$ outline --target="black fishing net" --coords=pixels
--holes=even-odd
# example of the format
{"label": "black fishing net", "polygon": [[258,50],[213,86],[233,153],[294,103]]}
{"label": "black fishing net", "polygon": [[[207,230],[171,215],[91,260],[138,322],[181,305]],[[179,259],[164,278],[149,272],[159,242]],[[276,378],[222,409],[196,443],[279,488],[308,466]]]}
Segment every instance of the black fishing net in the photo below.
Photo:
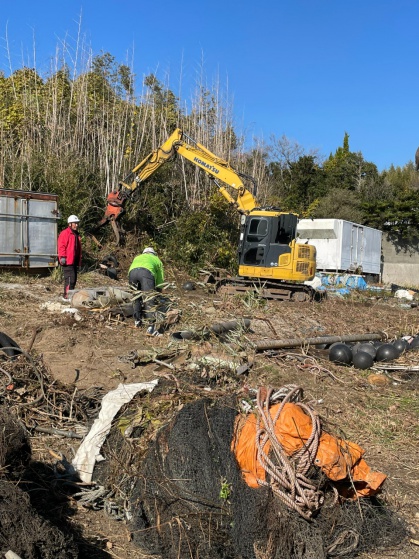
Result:
{"label": "black fishing net", "polygon": [[[138,511],[133,522],[133,535],[135,541],[152,553],[157,553],[169,559],[176,557],[199,557],[203,559],[213,557],[235,558],[235,549],[230,535],[232,519],[230,496],[230,488],[241,482],[239,472],[230,449],[236,412],[235,399],[231,397],[230,401],[199,400],[186,406],[167,427],[160,430],[142,465],[141,474],[133,495],[133,509]],[[219,495],[224,491],[224,499]]]}
{"label": "black fishing net", "polygon": [[[71,534],[66,534],[39,514],[31,501],[30,496],[34,501],[39,493],[50,494],[45,488],[41,488],[32,481],[28,481],[31,464],[31,452],[28,434],[18,419],[6,407],[0,407],[0,555],[4,556],[7,551],[11,550],[19,556],[25,559],[72,559],[78,557],[78,549]],[[22,490],[21,486],[27,490]]]}
{"label": "black fishing net", "polygon": [[333,505],[332,493],[316,517],[310,523],[280,502],[269,488],[252,489],[244,483],[230,448],[238,401],[234,396],[217,400],[200,399],[185,406],[168,425],[159,430],[143,459],[131,498],[133,515],[132,528],[134,541],[152,555],[160,555],[166,559],[320,559],[330,557],[354,557],[362,551],[397,545],[406,535],[405,529],[398,517],[376,499],[365,498],[359,501]]}
{"label": "black fishing net", "polygon": [[0,405],[0,474],[9,476],[16,480],[21,476],[28,464],[31,458],[31,449],[28,434],[19,421],[11,414],[9,409]]}
{"label": "black fishing net", "polygon": [[23,491],[14,483],[1,479],[0,484],[0,553],[3,558],[7,551],[11,550],[24,559],[74,559],[78,558],[78,549],[71,535],[64,533],[37,513],[31,504],[27,493]]}

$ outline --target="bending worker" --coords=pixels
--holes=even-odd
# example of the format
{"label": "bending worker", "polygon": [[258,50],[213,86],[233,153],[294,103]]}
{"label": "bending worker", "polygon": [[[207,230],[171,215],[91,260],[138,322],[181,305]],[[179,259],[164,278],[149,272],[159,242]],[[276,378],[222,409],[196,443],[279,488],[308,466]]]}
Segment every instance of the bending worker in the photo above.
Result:
{"label": "bending worker", "polygon": [[[146,292],[155,291],[162,291],[159,287],[164,281],[164,275],[163,264],[152,247],[146,247],[143,252],[135,257],[129,269],[128,276],[129,282],[131,286],[140,291]],[[161,335],[155,327],[155,314],[152,310],[154,303],[154,297],[147,297],[144,302],[142,297],[137,297],[134,302],[134,318],[136,327],[140,327],[142,322],[142,317],[143,311],[148,324],[147,334],[151,336],[157,336]]]}
{"label": "bending worker", "polygon": [[62,266],[64,275],[64,292],[63,297],[66,301],[68,298],[68,291],[75,288],[77,280],[77,269],[81,266],[82,252],[81,240],[78,230],[80,219],[75,215],[70,215],[68,218],[68,227],[59,234],[57,243],[59,264]]}

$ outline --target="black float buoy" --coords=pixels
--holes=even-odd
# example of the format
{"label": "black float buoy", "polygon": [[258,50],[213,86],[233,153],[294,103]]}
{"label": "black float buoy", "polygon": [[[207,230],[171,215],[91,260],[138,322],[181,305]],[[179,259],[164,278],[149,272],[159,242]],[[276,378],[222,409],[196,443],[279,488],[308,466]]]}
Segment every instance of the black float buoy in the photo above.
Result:
{"label": "black float buoy", "polygon": [[399,355],[400,355],[406,351],[407,349],[408,344],[406,340],[402,338],[398,339],[397,339],[392,342],[393,346],[399,351]]}
{"label": "black float buoy", "polygon": [[373,344],[369,343],[357,343],[353,348],[353,355],[354,355],[360,351],[365,352],[371,355],[374,360],[376,356],[377,349]]}
{"label": "black float buoy", "polygon": [[337,343],[332,345],[329,351],[329,360],[336,363],[343,364],[350,364],[352,361],[352,349],[348,345],[341,343]]}
{"label": "black float buoy", "polygon": [[396,347],[394,345],[389,343],[386,343],[382,345],[377,349],[376,360],[379,361],[390,361],[398,358],[400,354]]}
{"label": "black float buoy", "polygon": [[353,356],[353,366],[358,369],[362,369],[360,370],[371,368],[374,362],[374,359],[371,354],[364,351],[358,350]]}

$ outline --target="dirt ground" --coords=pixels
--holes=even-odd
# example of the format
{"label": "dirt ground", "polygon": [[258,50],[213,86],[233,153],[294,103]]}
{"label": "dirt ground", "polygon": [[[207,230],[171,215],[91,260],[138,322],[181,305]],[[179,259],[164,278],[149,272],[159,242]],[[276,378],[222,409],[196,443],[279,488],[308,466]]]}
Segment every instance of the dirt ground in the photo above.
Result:
{"label": "dirt ground", "polygon": [[[271,352],[258,352],[253,348],[256,342],[264,340],[380,333],[389,339],[419,334],[419,310],[389,296],[355,292],[347,298],[330,297],[322,302],[292,303],[259,300],[253,297],[222,299],[199,284],[194,291],[185,291],[177,275],[169,269],[167,279],[170,283],[166,293],[181,312],[180,322],[172,326],[159,338],[147,338],[144,329],[135,329],[131,317],[120,323],[105,311],[82,310],[80,321],[63,311],[65,306],[50,310],[41,307],[44,302],[58,302],[62,285],[50,277],[29,278],[5,273],[0,276],[0,330],[17,342],[22,349],[42,357],[53,378],[80,390],[94,387],[109,391],[124,383],[148,381],[169,374],[181,377],[185,364],[202,355],[249,364],[249,370],[238,376],[233,384],[218,376],[218,389],[237,391],[267,385],[277,388],[292,383],[302,387],[307,400],[314,402],[316,410],[347,437],[365,448],[367,462],[375,469],[387,474],[384,497],[408,524],[410,535],[401,547],[363,557],[419,557],[418,415],[419,351],[405,353],[394,363],[418,368],[413,371],[363,371],[331,363],[325,351],[313,350],[307,345]],[[77,529],[86,542],[80,557],[144,558],[143,553],[132,545],[128,528],[123,521],[114,520],[102,511],[87,510],[74,500],[68,522]],[[245,318],[251,319],[250,331],[241,333],[232,343],[223,343],[217,338],[196,341],[174,340],[171,333],[182,330],[195,330],[222,321]],[[64,452],[70,461],[80,441],[35,433],[30,440],[34,459],[53,462],[51,452]],[[134,367],[129,358],[132,352],[146,349],[175,350],[184,358],[173,362],[169,367],[155,362]],[[117,282],[91,271],[79,277],[78,289],[107,285],[128,288],[124,280]]]}

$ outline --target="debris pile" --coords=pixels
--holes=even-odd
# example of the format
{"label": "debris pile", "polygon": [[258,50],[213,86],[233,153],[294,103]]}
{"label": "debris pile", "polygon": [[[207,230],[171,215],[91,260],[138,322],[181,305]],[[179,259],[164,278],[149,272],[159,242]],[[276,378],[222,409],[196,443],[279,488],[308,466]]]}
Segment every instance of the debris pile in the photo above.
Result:
{"label": "debris pile", "polygon": [[[251,487],[268,485],[283,502],[309,521],[324,505],[327,484],[332,487],[335,494],[350,498],[372,496],[380,492],[386,476],[379,472],[372,472],[362,457],[365,451],[356,444],[334,436],[327,432],[321,424],[320,418],[312,406],[302,402],[303,393],[301,387],[289,385],[274,393],[272,389],[260,388],[257,393],[257,403],[252,413],[243,418],[239,416],[236,425],[236,431],[232,446],[246,483]],[[315,480],[310,480],[315,466]]]}
{"label": "debris pile", "polygon": [[32,355],[25,352],[16,346],[15,350],[18,354],[1,362],[0,370],[3,382],[3,389],[0,395],[1,404],[14,411],[17,417],[28,430],[80,439],[85,435],[89,424],[99,411],[103,390],[94,387],[86,390],[78,390],[75,385],[65,385],[53,379],[51,374],[44,362],[42,356]]}
{"label": "debris pile", "polygon": [[[254,461],[256,485],[248,484],[248,463],[240,470],[238,427],[240,419],[249,415],[243,412],[243,406],[253,413],[267,406],[259,398],[257,407],[253,406],[251,394],[229,395],[209,394],[198,399],[191,399],[191,392],[179,381],[164,379],[147,397],[133,400],[122,410],[113,426],[101,453],[107,460],[96,465],[93,478],[113,491],[114,502],[119,502],[131,524],[134,541],[149,553],[158,554],[168,559],[198,556],[203,559],[256,559],[263,557],[287,559],[302,558],[352,557],[373,547],[393,545],[402,540],[406,532],[400,521],[374,497],[384,483],[385,475],[372,472],[362,459],[363,452],[358,445],[337,439],[321,431],[318,415],[312,413],[319,438],[309,433],[298,450],[285,455],[279,438],[270,440],[270,449],[267,448],[266,428],[259,426],[257,438],[240,430],[245,444],[252,445],[263,464],[263,474]],[[285,387],[274,394],[287,406],[297,394],[302,397],[301,388]],[[274,407],[269,419],[265,418],[273,430],[280,415]],[[333,463],[334,457],[329,452],[331,447],[342,458],[339,465]],[[297,467],[298,461],[304,462],[302,470]],[[293,487],[290,482],[291,477],[298,482]],[[295,424],[286,427],[295,432]],[[306,509],[308,495],[311,503]],[[359,502],[361,493],[366,496]]]}
{"label": "debris pile", "polygon": [[[365,326],[345,300],[327,300],[327,315],[316,307],[284,303],[279,313],[250,298],[232,300],[197,300],[196,287],[182,286],[188,300],[182,307],[178,298],[156,293],[156,318],[163,337],[148,340],[144,329],[135,327],[131,319],[133,298],[144,294],[110,287],[79,290],[73,294],[78,315],[53,318],[58,348],[54,352],[44,345],[46,356],[68,350],[64,384],[54,379],[41,354],[32,351],[35,334],[26,353],[5,334],[0,337],[1,404],[27,429],[22,432],[46,441],[45,463],[34,465],[21,448],[11,454],[21,457],[21,467],[16,461],[17,487],[27,500],[27,490],[37,488],[31,469],[39,474],[47,493],[58,492],[69,517],[75,501],[83,515],[99,510],[129,528],[134,543],[142,552],[170,559],[199,557],[203,559],[325,559],[331,557],[350,557],[401,543],[407,531],[394,512],[379,500],[386,475],[372,470],[364,460],[364,449],[347,439],[369,440],[348,416],[353,401],[342,398],[338,382],[364,391],[369,389],[362,375],[337,367],[343,361],[331,359],[331,344],[346,345],[352,354],[347,364],[362,368],[355,360],[379,344],[384,350],[389,338],[380,319]],[[332,416],[344,412],[351,436],[337,435]],[[372,462],[392,476],[390,460],[380,464],[372,444]],[[70,536],[60,544],[71,559],[75,543]],[[351,320],[336,328],[337,312],[352,313]],[[24,557],[33,557],[12,540],[9,547]],[[415,345],[414,338],[403,341],[403,358]],[[337,387],[327,402],[323,392],[333,385]],[[300,384],[304,384],[314,401],[305,400]],[[324,406],[322,411],[331,423],[318,415],[316,402]],[[102,386],[107,390],[93,386],[81,390],[81,381]],[[71,534],[64,518],[59,518],[64,533]],[[148,384],[150,389],[133,390],[134,384]],[[170,327],[182,318],[181,326],[176,333]],[[38,509],[55,510],[44,501]],[[121,397],[117,406],[113,397],[118,390]],[[393,337],[400,321],[394,319]],[[69,361],[73,351],[80,361]],[[62,313],[63,306],[47,309]],[[36,340],[45,343],[43,332]],[[374,356],[374,369],[380,366]]]}
{"label": "debris pile", "polygon": [[333,274],[321,273],[315,275],[320,279],[321,285],[316,288],[320,291],[326,291],[330,294],[342,295],[346,295],[350,294],[351,290],[363,290],[367,289],[367,284],[364,278],[358,274]]}

